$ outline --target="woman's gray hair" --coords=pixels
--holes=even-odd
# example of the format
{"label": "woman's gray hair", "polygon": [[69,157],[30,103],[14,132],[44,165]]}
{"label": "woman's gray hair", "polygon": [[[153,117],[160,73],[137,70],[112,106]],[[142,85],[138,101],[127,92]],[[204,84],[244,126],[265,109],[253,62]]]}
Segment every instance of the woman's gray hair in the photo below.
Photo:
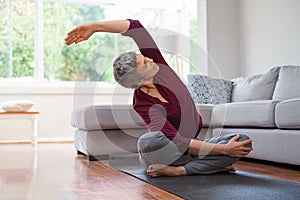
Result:
{"label": "woman's gray hair", "polygon": [[121,85],[127,88],[136,88],[140,87],[136,84],[141,80],[142,77],[137,73],[136,62],[136,53],[134,52],[128,52],[126,53],[120,54],[115,60],[113,64],[113,72],[115,80]]}

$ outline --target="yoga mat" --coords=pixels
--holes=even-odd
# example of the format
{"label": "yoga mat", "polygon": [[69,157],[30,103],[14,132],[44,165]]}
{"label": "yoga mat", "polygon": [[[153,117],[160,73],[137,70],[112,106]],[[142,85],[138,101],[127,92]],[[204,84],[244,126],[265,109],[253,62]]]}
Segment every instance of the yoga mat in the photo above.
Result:
{"label": "yoga mat", "polygon": [[237,171],[233,173],[219,173],[208,175],[198,175],[175,177],[165,177],[151,178],[146,175],[144,169],[140,166],[137,155],[118,155],[120,156],[111,157],[109,161],[110,166],[120,170],[142,180],[147,182],[182,198],[191,200],[195,199],[212,200],[254,200],[295,200],[300,198],[300,184],[295,183],[273,178],[241,171]]}

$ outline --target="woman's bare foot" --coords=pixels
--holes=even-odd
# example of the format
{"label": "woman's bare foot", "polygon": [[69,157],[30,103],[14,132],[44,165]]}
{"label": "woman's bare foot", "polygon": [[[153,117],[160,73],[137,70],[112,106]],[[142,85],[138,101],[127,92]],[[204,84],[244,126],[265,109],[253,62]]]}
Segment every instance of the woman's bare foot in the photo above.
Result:
{"label": "woman's bare foot", "polygon": [[147,175],[154,178],[154,177],[165,176],[182,176],[186,175],[186,171],[184,167],[182,166],[170,166],[159,164],[154,164],[149,166],[147,171]]}
{"label": "woman's bare foot", "polygon": [[229,166],[225,168],[228,169],[229,172],[233,172],[236,171],[236,168],[232,165]]}
{"label": "woman's bare foot", "polygon": [[237,170],[232,166],[234,165],[231,165],[225,168],[220,170],[219,172],[234,172]]}

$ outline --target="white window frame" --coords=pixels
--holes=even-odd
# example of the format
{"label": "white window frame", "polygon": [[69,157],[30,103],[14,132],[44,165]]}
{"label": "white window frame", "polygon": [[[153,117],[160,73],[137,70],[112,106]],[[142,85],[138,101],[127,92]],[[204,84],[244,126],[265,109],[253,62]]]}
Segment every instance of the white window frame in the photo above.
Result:
{"label": "white window frame", "polygon": [[[16,80],[8,79],[6,82],[9,84],[4,84],[4,87],[8,85],[21,85],[25,87],[27,86],[31,87],[43,85],[42,86],[50,87],[49,86],[53,85],[56,89],[58,84],[61,86],[68,88],[72,88],[77,81],[59,81],[54,83],[50,81],[46,81],[44,78],[44,42],[43,44],[44,37],[43,28],[44,19],[43,6],[45,2],[71,3],[96,4],[113,5],[120,0],[88,0],[90,1],[82,0],[35,0],[35,23],[34,54],[35,66],[34,73],[33,82],[28,82],[23,83],[23,80]],[[199,32],[205,32],[203,22],[206,22],[206,15],[200,14],[198,8],[198,26]],[[114,53],[116,57],[119,54],[118,49],[118,36],[116,33],[114,38],[115,44],[115,51]],[[12,14],[10,11],[10,40],[12,40]],[[10,49],[10,77],[12,77],[12,52]],[[205,4],[206,0],[197,0],[198,5]],[[202,37],[200,40],[200,44],[204,44],[207,39]],[[111,87],[110,84],[104,84],[104,87]],[[10,42],[10,47],[12,50],[12,43]],[[11,0],[10,1],[10,8],[12,5]],[[202,73],[206,69],[201,69]],[[204,68],[208,68],[205,65]]]}

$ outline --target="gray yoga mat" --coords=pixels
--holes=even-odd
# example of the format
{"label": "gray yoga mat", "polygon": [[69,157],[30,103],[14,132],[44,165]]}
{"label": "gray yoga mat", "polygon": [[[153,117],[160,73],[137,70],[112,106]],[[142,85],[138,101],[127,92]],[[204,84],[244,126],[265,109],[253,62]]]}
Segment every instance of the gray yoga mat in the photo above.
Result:
{"label": "gray yoga mat", "polygon": [[261,200],[293,200],[300,199],[300,184],[254,174],[241,171],[237,171],[233,173],[220,173],[209,175],[199,175],[176,177],[165,177],[151,178],[146,175],[144,169],[140,166],[137,155],[129,155],[123,156],[119,156],[111,157],[109,161],[109,165],[131,175],[178,196],[185,199],[222,200]]}

